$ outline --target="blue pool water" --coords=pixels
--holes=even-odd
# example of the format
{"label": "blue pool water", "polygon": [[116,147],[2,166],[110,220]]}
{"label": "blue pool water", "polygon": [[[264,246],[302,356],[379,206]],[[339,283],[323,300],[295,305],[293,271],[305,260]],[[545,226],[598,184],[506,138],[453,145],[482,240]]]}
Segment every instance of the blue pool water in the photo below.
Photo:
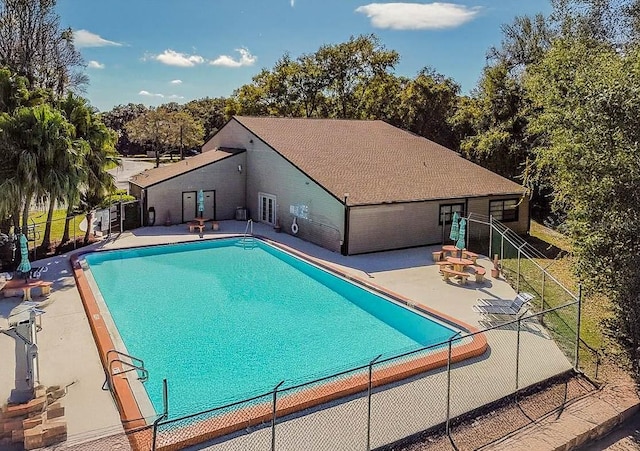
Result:
{"label": "blue pool water", "polygon": [[234,240],[221,240],[94,253],[85,257],[129,353],[144,360],[149,373],[146,389],[157,412],[162,412],[162,378],[168,378],[171,417],[195,412],[266,391],[282,380],[286,381],[284,387],[311,380],[366,363],[379,354],[389,356],[446,340],[453,334],[453,330],[262,242],[252,249],[245,249]]}

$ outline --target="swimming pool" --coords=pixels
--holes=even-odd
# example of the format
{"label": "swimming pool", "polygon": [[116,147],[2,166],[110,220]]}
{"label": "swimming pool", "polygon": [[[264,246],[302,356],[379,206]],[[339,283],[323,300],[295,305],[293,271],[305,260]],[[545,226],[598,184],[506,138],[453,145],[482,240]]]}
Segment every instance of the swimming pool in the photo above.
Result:
{"label": "swimming pool", "polygon": [[236,239],[228,239],[92,253],[85,257],[128,353],[144,360],[150,375],[145,387],[156,411],[162,412],[162,378],[168,378],[172,416],[190,413],[267,391],[280,381],[285,380],[285,387],[309,381],[366,363],[379,354],[387,357],[444,341],[455,333],[457,329],[409,309],[259,240],[249,250]]}

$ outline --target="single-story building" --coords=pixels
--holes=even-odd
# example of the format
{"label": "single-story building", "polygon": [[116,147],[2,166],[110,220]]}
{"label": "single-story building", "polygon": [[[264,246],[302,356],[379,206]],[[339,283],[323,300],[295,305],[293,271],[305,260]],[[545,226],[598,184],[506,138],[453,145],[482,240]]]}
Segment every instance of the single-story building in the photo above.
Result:
{"label": "single-story building", "polygon": [[529,230],[529,205],[523,187],[465,159],[457,153],[431,141],[378,120],[374,121],[236,116],[229,120],[202,148],[202,154],[175,164],[146,171],[130,179],[130,193],[143,201],[145,212],[153,207],[158,217],[156,223],[189,221],[196,216],[196,191],[203,189],[206,196],[205,216],[218,220],[238,218],[238,209],[253,220],[280,227],[284,231],[346,255],[441,243],[448,231],[452,212],[491,215],[520,234]]}

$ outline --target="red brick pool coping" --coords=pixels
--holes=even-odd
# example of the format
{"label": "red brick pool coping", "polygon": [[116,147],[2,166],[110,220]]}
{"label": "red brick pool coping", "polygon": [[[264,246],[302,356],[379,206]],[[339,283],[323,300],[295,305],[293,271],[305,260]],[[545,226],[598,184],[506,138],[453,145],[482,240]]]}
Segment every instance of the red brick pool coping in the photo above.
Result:
{"label": "red brick pool coping", "polygon": [[[256,238],[282,250],[405,305],[434,317],[470,334],[471,341],[454,346],[451,352],[451,362],[454,363],[482,355],[488,348],[486,337],[476,328],[384,288],[367,280],[346,273],[340,268],[309,256],[287,246],[258,235]],[[199,421],[172,431],[170,444],[159,435],[157,449],[165,451],[177,450],[271,421],[272,404],[266,403],[242,409],[241,413],[235,412]],[[277,416],[281,417],[365,391],[368,387],[368,375],[363,373],[294,393],[278,399]],[[76,283],[105,372],[111,368],[121,372],[125,370],[119,362],[113,362],[117,357],[109,354],[115,347],[96,300],[87,280],[80,262],[84,255],[98,251],[79,252],[70,258]],[[118,406],[124,428],[128,431],[142,430],[129,436],[133,449],[147,449],[150,443],[150,430],[144,428],[148,425],[142,414],[126,375],[112,374],[112,394]],[[373,371],[372,386],[377,387],[399,381],[447,365],[449,349],[443,349],[426,356],[412,359]],[[134,247],[149,247],[181,243],[176,243]]]}

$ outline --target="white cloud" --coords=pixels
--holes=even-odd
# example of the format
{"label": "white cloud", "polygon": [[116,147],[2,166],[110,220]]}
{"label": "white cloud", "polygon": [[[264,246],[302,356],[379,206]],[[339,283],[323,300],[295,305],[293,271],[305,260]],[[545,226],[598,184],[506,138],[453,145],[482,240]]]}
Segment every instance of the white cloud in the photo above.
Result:
{"label": "white cloud", "polygon": [[138,94],[142,96],[153,97],[158,97],[162,98],[166,97],[162,94],[160,93],[152,93],[148,91],[144,90],[140,90]]}
{"label": "white cloud", "polygon": [[373,3],[359,7],[354,11],[364,14],[370,18],[373,26],[379,28],[387,28],[399,30],[437,29],[454,28],[474,19],[480,11],[482,7],[470,7],[449,3],[434,2],[425,4],[413,3]]}
{"label": "white cloud", "polygon": [[84,29],[80,29],[73,32],[74,41],[74,45],[79,48],[88,47],[120,46],[123,44],[116,42],[105,39],[100,36],[89,31]]}
{"label": "white cloud", "polygon": [[88,67],[94,69],[104,69],[105,67],[105,65],[104,64],[94,60],[90,60],[88,64]]}
{"label": "white cloud", "polygon": [[153,57],[153,58],[162,63],[168,65],[184,67],[192,67],[205,61],[203,57],[198,55],[190,55],[174,51],[175,50],[167,49],[162,53]]}
{"label": "white cloud", "polygon": [[295,6],[295,0],[290,0],[290,4],[292,8],[293,7]]}
{"label": "white cloud", "polygon": [[181,96],[174,94],[167,96],[168,99],[184,99],[184,96]]}
{"label": "white cloud", "polygon": [[171,79],[170,84],[176,85],[179,85],[183,83],[182,80],[178,79],[174,79],[176,80],[172,80]]}
{"label": "white cloud", "polygon": [[210,62],[211,65],[228,67],[235,68],[245,66],[252,66],[257,61],[257,57],[251,54],[249,50],[245,48],[235,49],[235,51],[240,52],[240,58],[236,60],[233,59],[233,57],[226,55],[222,55]]}

